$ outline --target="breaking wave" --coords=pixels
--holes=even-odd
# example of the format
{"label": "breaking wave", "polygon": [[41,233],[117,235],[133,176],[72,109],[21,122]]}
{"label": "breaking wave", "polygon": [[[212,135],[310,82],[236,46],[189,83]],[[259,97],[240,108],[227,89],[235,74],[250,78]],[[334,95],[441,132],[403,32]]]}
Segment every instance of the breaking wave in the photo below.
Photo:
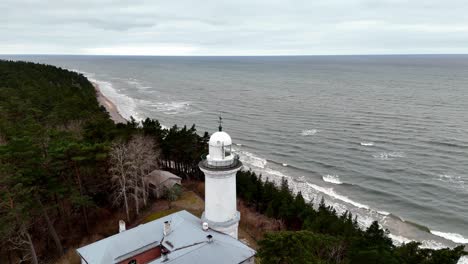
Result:
{"label": "breaking wave", "polygon": [[267,163],[267,160],[257,156],[252,153],[246,151],[238,150],[239,151],[233,150],[236,152],[240,155],[240,160],[248,166],[252,166],[257,168],[264,169]]}
{"label": "breaking wave", "polygon": [[328,188],[319,186],[311,183],[307,183],[309,186],[318,191],[326,194],[331,197],[344,202],[352,205],[359,208],[364,209],[369,209],[369,206],[366,205],[352,200],[346,196],[342,195],[336,193],[333,188]]}
{"label": "breaking wave", "polygon": [[322,179],[326,182],[336,184],[342,184],[342,182],[340,180],[338,175],[324,175],[326,176],[322,176]]}
{"label": "breaking wave", "polygon": [[365,146],[372,146],[375,144],[372,142],[361,142],[360,145]]}
{"label": "breaking wave", "polygon": [[459,234],[455,233],[447,233],[438,231],[434,231],[432,230],[429,232],[435,235],[452,241],[456,243],[468,244],[468,238],[466,238]]}
{"label": "breaking wave", "polygon": [[[277,184],[284,178],[288,179],[291,190],[296,193],[300,191],[306,200],[312,200],[319,201],[324,195],[330,199],[325,199],[326,204],[332,206],[338,214],[342,214],[347,211],[351,211],[357,218],[359,226],[364,229],[368,227],[373,221],[378,220],[380,224],[387,221],[392,221],[389,217],[394,215],[385,211],[378,211],[371,208],[367,205],[353,200],[346,196],[338,193],[331,187],[325,187],[309,182],[305,176],[291,178],[280,168],[285,166],[281,163],[271,162],[271,166],[279,166],[277,169],[269,168],[270,163],[266,160],[250,152],[238,150],[242,162],[249,168],[263,175],[263,180],[267,179]],[[433,235],[447,239],[457,243],[468,243],[468,239],[458,234],[446,233],[435,231],[430,231]],[[438,249],[448,247],[444,243],[437,241],[435,237],[434,240],[429,239],[421,240],[421,248],[425,248]],[[389,233],[389,236],[396,245],[410,242],[415,240],[396,234]],[[337,175],[322,175],[323,181],[334,184],[343,184]],[[417,227],[419,226],[395,216],[395,221],[413,225]],[[391,156],[403,156],[403,154],[393,152]],[[468,264],[462,261],[468,261],[468,260],[460,260],[459,264]],[[428,232],[424,229],[418,228],[423,232]]]}

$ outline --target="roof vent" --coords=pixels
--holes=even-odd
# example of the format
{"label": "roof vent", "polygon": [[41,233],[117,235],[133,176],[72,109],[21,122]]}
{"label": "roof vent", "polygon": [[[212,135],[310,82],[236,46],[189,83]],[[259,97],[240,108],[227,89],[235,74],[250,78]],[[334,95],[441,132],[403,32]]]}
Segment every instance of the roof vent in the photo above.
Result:
{"label": "roof vent", "polygon": [[171,229],[171,226],[170,221],[165,221],[163,225],[163,235],[166,236],[170,233]]}
{"label": "roof vent", "polygon": [[208,223],[207,222],[203,222],[202,227],[203,230],[206,231],[209,229]]}
{"label": "roof vent", "polygon": [[162,261],[164,262],[169,260],[168,255],[167,253],[162,253],[162,258],[163,260]]}
{"label": "roof vent", "polygon": [[119,233],[121,233],[126,230],[126,224],[124,220],[119,220]]}
{"label": "roof vent", "polygon": [[213,241],[213,236],[211,235],[207,235],[208,243],[212,243]]}

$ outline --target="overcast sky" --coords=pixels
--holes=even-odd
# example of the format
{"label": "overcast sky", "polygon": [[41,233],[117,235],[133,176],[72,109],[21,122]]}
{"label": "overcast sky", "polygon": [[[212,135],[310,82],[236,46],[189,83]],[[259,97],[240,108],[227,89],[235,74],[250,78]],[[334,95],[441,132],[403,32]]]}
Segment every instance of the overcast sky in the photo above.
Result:
{"label": "overcast sky", "polygon": [[167,0],[163,1],[151,0],[81,0],[0,0],[0,54],[108,54],[131,55],[269,55],[374,54],[443,53],[468,53],[468,0],[290,0],[286,1],[266,0]]}

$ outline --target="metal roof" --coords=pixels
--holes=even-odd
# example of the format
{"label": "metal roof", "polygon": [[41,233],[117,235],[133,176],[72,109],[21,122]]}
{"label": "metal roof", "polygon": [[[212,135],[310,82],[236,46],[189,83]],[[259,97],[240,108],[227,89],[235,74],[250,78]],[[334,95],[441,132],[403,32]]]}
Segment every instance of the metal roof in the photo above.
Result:
{"label": "metal roof", "polygon": [[[89,264],[106,264],[119,262],[155,246],[159,245],[161,241],[163,246],[169,250],[168,259],[164,262],[162,257],[148,263],[150,264],[166,263],[239,263],[255,255],[255,251],[240,241],[230,236],[210,229],[207,231],[202,230],[202,224],[200,219],[184,210],[133,228],[96,242],[78,249],[77,250],[81,257]],[[166,220],[171,222],[171,230],[165,238],[163,235],[163,224]],[[212,242],[208,242],[207,235],[212,235]]]}

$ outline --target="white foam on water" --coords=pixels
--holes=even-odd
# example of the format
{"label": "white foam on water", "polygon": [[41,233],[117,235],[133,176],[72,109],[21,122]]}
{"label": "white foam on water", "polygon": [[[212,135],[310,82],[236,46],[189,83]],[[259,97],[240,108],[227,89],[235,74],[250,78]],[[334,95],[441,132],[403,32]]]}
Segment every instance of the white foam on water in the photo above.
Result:
{"label": "white foam on water", "polygon": [[338,175],[330,175],[326,174],[328,175],[322,176],[322,179],[326,182],[336,184],[342,184],[342,182],[340,180]]}
{"label": "white foam on water", "polygon": [[403,244],[411,242],[413,240],[404,237],[402,236],[391,234],[389,234],[388,237],[392,239],[393,243],[397,246],[399,246]]}
{"label": "white foam on water", "polygon": [[436,231],[430,230],[431,233],[437,236],[442,237],[446,239],[450,240],[456,243],[468,244],[468,239],[459,234],[455,233],[449,233],[438,231]]}
{"label": "white foam on water", "polygon": [[372,146],[375,144],[372,142],[361,142],[360,145],[365,146]]}
{"label": "white foam on water", "polygon": [[289,165],[286,163],[282,163],[283,168],[284,167],[287,167]]}
{"label": "white foam on water", "polygon": [[381,215],[386,216],[390,215],[390,212],[382,211],[377,211],[377,213]]}
{"label": "white foam on water", "polygon": [[235,143],[236,146],[242,146],[242,144],[240,143]]}
{"label": "white foam on water", "polygon": [[420,248],[430,249],[439,250],[437,249],[447,248],[447,246],[440,242],[432,240],[424,240],[419,243],[421,243]]}
{"label": "white foam on water", "polygon": [[464,189],[465,187],[465,181],[461,176],[446,174],[440,174],[438,180],[455,185],[456,187]]}
{"label": "white foam on water", "polygon": [[290,177],[286,175],[279,171],[268,168],[266,168],[264,172],[268,175],[266,176],[270,176],[272,175],[277,177],[277,179],[287,178],[291,178]]}
{"label": "white foam on water", "polygon": [[143,85],[140,81],[134,78],[130,78],[126,80],[125,80],[128,84],[140,90],[144,90],[152,88],[151,86],[147,86]]}
{"label": "white foam on water", "polygon": [[312,129],[308,130],[304,130],[300,132],[302,133],[299,133],[303,136],[310,136],[315,134],[319,131],[316,129]]}
{"label": "white foam on water", "polygon": [[359,208],[365,209],[369,209],[369,207],[368,206],[358,202],[356,202],[345,196],[338,194],[331,188],[322,187],[311,183],[307,183],[309,186],[318,191],[326,194],[329,196],[338,200],[340,200],[347,203]]}
{"label": "white foam on water", "polygon": [[173,115],[191,112],[192,110],[191,105],[193,104],[189,101],[172,101],[170,102],[158,102],[149,104],[150,107],[155,107],[158,112],[162,112],[165,114],[169,115]]}
{"label": "white foam on water", "polygon": [[459,260],[457,264],[468,264],[468,256],[462,256]]}
{"label": "white foam on water", "polygon": [[[333,207],[339,215],[351,210],[355,217],[356,215],[359,227],[364,230],[370,226],[376,219],[381,223],[385,223],[385,217],[391,214],[385,211],[377,211],[364,204],[354,201],[348,197],[337,193],[331,188],[319,186],[308,182],[305,176],[298,177],[293,179],[281,171],[275,170],[267,167],[267,160],[247,151],[242,151],[238,150],[242,162],[250,167],[255,171],[263,175],[264,180],[268,179],[276,184],[280,184],[283,178],[289,179],[289,186],[294,193],[301,192],[307,201],[314,200],[316,207],[323,194],[332,199],[325,199],[326,204]],[[433,240],[423,240],[420,247],[435,249],[446,248],[447,246],[440,242]],[[414,240],[398,235],[388,234],[396,246],[403,243],[407,243]],[[458,243],[468,243],[468,240],[457,234],[443,233],[446,238]],[[328,180],[333,179],[330,181],[337,180],[340,182],[338,175],[327,175],[323,177],[324,181],[326,176]],[[404,154],[395,152],[391,156],[404,156]],[[348,205],[352,205],[356,209],[351,209]],[[437,231],[431,231],[435,236]],[[460,261],[458,264],[468,264]],[[448,238],[449,235],[452,239]],[[335,176],[338,178],[333,178]]]}
{"label": "white foam on water", "polygon": [[396,158],[400,158],[405,157],[405,156],[404,152],[383,152],[381,153],[377,153],[372,155],[375,159],[384,160],[392,160]]}
{"label": "white foam on water", "polygon": [[[446,246],[440,242],[439,242],[432,240],[424,240],[419,242],[422,244],[418,247],[420,248],[427,249],[432,249],[436,250],[448,247]],[[415,241],[416,240],[409,239],[405,237],[399,235],[389,234],[388,237],[392,239],[393,243],[397,246],[402,246],[400,245],[404,244]]]}
{"label": "white foam on water", "polygon": [[135,120],[140,121],[144,119],[144,117],[142,117],[137,113],[136,108],[137,105],[134,99],[126,95],[119,93],[113,86],[111,82],[95,79],[95,73],[87,72],[81,70],[75,69],[67,69],[71,71],[77,72],[84,75],[89,81],[97,84],[101,93],[114,104],[118,111],[122,116],[125,120],[130,120],[131,115]]}
{"label": "white foam on water", "polygon": [[264,169],[267,163],[267,160],[257,156],[252,153],[245,151],[238,151],[238,153],[242,162],[252,166],[258,168]]}
{"label": "white foam on water", "polygon": [[113,102],[118,111],[125,119],[130,120],[131,116],[138,121],[143,120],[145,117],[140,116],[136,110],[137,104],[134,99],[126,95],[119,93],[113,86],[111,82],[104,81],[95,79],[91,77],[85,75],[90,81],[96,83],[99,87],[99,89],[103,95],[107,98],[112,102]]}

